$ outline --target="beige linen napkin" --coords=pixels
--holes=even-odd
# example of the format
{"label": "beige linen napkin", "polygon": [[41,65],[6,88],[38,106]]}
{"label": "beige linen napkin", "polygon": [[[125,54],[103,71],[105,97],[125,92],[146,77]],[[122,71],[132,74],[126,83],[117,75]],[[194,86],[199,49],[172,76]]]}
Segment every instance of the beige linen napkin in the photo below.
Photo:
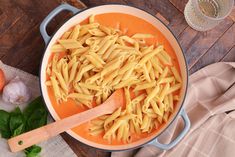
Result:
{"label": "beige linen napkin", "polygon": [[[39,144],[42,148],[41,157],[77,157],[68,145],[62,138],[61,136],[57,136],[47,141],[40,144]],[[40,95],[39,85],[39,81],[38,77],[32,75],[18,69],[8,66],[4,64],[0,61],[0,67],[4,72],[7,80],[9,80],[15,77],[15,76],[19,76],[25,83],[29,88],[32,94],[32,99],[35,98]],[[7,144],[7,140],[0,138],[0,157],[22,157],[24,156],[23,152],[15,153],[11,153]],[[3,109],[9,111],[13,110],[16,106],[14,105],[3,102],[0,94],[0,109]],[[22,109],[28,104],[23,104],[18,106]],[[53,120],[50,116],[47,120],[51,121]]]}
{"label": "beige linen napkin", "polygon": [[[155,147],[150,145],[134,151],[116,152],[112,153],[111,157],[157,157],[155,156],[164,157],[210,157],[235,157],[235,63],[226,63],[220,62],[208,66],[202,69],[190,76],[189,89],[184,106],[191,122],[191,128],[189,132],[179,144],[169,151],[163,151]],[[163,143],[168,143],[180,132],[180,128],[182,128],[182,123],[180,117],[160,136]]]}

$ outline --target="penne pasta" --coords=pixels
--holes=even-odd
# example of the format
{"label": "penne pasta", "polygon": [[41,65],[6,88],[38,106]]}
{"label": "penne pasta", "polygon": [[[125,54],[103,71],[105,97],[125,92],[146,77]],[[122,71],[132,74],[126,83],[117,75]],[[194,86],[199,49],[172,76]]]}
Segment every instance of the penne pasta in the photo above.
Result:
{"label": "penne pasta", "polygon": [[97,60],[96,59],[94,56],[90,55],[87,55],[85,56],[88,61],[91,61],[89,62],[97,68],[103,68],[103,65]]}
{"label": "penne pasta", "polygon": [[102,89],[98,86],[89,84],[82,83],[79,83],[79,86],[82,87],[93,90],[99,91]]}
{"label": "penne pasta", "polygon": [[103,56],[102,56],[105,61],[106,61],[113,51],[116,49],[117,45],[117,44],[112,45],[111,43],[111,46],[104,52]]}
{"label": "penne pasta", "polygon": [[66,50],[66,48],[60,44],[56,44],[52,46],[50,50],[53,52],[65,52]]}
{"label": "penne pasta", "polygon": [[105,139],[109,138],[107,137],[109,136],[115,132],[124,122],[124,120],[119,120],[115,122],[109,130],[106,130],[108,131],[104,134],[103,138]]}
{"label": "penne pasta", "polygon": [[157,54],[157,56],[162,63],[166,65],[172,65],[171,59],[169,59],[167,55],[166,56],[165,51],[161,51],[161,52]]}
{"label": "penne pasta", "polygon": [[[158,94],[159,90],[159,85],[158,85],[150,92],[145,100],[146,102],[144,103],[149,103],[150,101],[151,100]],[[168,86],[168,88],[169,88],[169,87]],[[166,90],[167,90],[167,89],[166,88]],[[162,94],[162,93],[161,92],[161,94]],[[160,94],[160,96],[161,96],[161,95]]]}
{"label": "penne pasta", "polygon": [[81,88],[78,84],[79,83],[73,82],[73,86],[74,90],[78,93],[83,93],[82,89]]}
{"label": "penne pasta", "polygon": [[79,38],[79,41],[81,45],[83,45],[87,39],[88,39],[93,35],[89,33]]}
{"label": "penne pasta", "polygon": [[95,15],[93,13],[89,18],[89,22],[90,24],[94,23],[95,19]]}
{"label": "penne pasta", "polygon": [[65,32],[62,36],[61,39],[68,39],[71,33],[71,31],[69,31]]}
{"label": "penne pasta", "polygon": [[91,136],[101,136],[111,144],[114,142],[118,144],[129,143],[139,138],[144,134],[152,133],[155,129],[159,129],[164,124],[168,122],[170,117],[175,109],[175,105],[181,98],[179,92],[183,82],[180,71],[170,53],[167,52],[163,45],[159,41],[152,43],[156,39],[154,34],[136,33],[131,36],[127,35],[133,31],[126,28],[119,22],[116,23],[116,29],[100,24],[95,15],[91,15],[85,23],[77,24],[62,35],[58,42],[51,46],[52,55],[48,62],[46,69],[46,79],[45,84],[58,104],[62,104],[67,101],[74,103],[82,110],[86,110],[99,105],[105,102],[116,89],[123,89],[124,93],[125,104],[112,113],[97,118],[88,122],[88,131]]}
{"label": "penne pasta", "polygon": [[94,36],[102,37],[106,35],[107,34],[103,32],[99,29],[93,28],[95,29],[88,30],[89,33]]}
{"label": "penne pasta", "polygon": [[119,84],[114,86],[114,89],[119,89],[129,85],[134,84],[138,82],[139,81],[134,79],[136,78],[133,77],[131,77],[125,80],[120,82]]}
{"label": "penne pasta", "polygon": [[146,93],[145,95],[144,93],[136,97],[132,100],[132,104],[137,104],[141,102],[141,101],[145,99],[146,95]]}
{"label": "penne pasta", "polygon": [[57,101],[60,99],[61,95],[58,84],[57,79],[56,81],[55,77],[51,76],[50,78],[51,82],[55,95]]}
{"label": "penne pasta", "polygon": [[144,77],[146,81],[151,82],[151,81],[147,68],[145,64],[143,66],[143,71]]}
{"label": "penne pasta", "polygon": [[61,73],[55,72],[55,74],[58,80],[59,84],[66,93],[68,93],[68,88],[64,79]]}
{"label": "penne pasta", "polygon": [[167,90],[166,94],[169,94],[174,92],[180,89],[181,87],[181,83],[178,83],[174,85],[175,86],[170,87],[168,91]]}
{"label": "penne pasta", "polygon": [[111,29],[105,26],[101,25],[100,24],[99,29],[104,32],[108,35],[111,35]]}
{"label": "penne pasta", "polygon": [[124,134],[124,130],[125,126],[123,123],[118,129],[117,135],[117,139],[119,142],[122,138],[123,140]]}
{"label": "penne pasta", "polygon": [[163,114],[159,108],[157,104],[154,100],[151,100],[150,103],[154,112],[155,113],[160,116],[163,116]]}
{"label": "penne pasta", "polygon": [[79,35],[80,31],[80,25],[76,25],[73,30],[72,33],[71,33],[69,38],[72,39],[77,39]]}
{"label": "penne pasta", "polygon": [[171,70],[177,82],[178,81],[180,84],[182,81],[182,80],[179,73],[178,72],[175,67],[171,67]]}
{"label": "penne pasta", "polygon": [[68,69],[71,69],[72,67],[75,63],[76,61],[77,63],[77,61],[76,57],[72,57],[72,58],[68,63]]}
{"label": "penne pasta", "polygon": [[66,49],[70,49],[81,48],[82,46],[82,44],[76,40],[74,39],[68,39],[64,40],[58,40],[59,43]]}
{"label": "penne pasta", "polygon": [[47,86],[52,86],[52,82],[50,81],[46,81],[45,84]]}
{"label": "penne pasta", "polygon": [[121,108],[118,108],[115,112],[104,121],[104,128],[107,129],[107,125],[111,122],[115,120],[119,115],[120,117],[121,112]]}
{"label": "penne pasta", "polygon": [[155,61],[152,57],[150,60],[152,64],[152,65],[155,70],[156,71],[160,73],[163,73],[163,70],[159,64],[157,64],[156,59]]}
{"label": "penne pasta", "polygon": [[78,62],[75,62],[72,66],[72,67],[69,73],[69,82],[72,82],[74,80],[76,72],[78,66]]}
{"label": "penne pasta", "polygon": [[89,47],[82,47],[77,49],[71,53],[71,57],[78,56],[88,51],[89,49]]}
{"label": "penne pasta", "polygon": [[159,96],[159,100],[158,98],[159,102],[162,102],[165,96],[166,95],[167,95],[170,88],[170,87],[169,83],[166,83],[166,84],[162,90]]}
{"label": "penne pasta", "polygon": [[77,82],[81,80],[83,76],[83,74],[87,72],[95,67],[93,64],[88,64],[90,65],[84,65],[80,66],[79,70],[76,75],[75,80],[75,82]]}
{"label": "penne pasta", "polygon": [[103,87],[104,86],[108,84],[111,84],[112,82],[110,81],[114,80],[114,79],[118,74],[120,72],[117,71],[113,71],[115,72],[111,73],[106,77],[104,79],[102,83]]}
{"label": "penne pasta", "polygon": [[163,46],[161,46],[163,45],[159,46],[151,52],[146,54],[139,62],[138,64],[142,65],[152,58],[154,56],[163,50]]}
{"label": "penne pasta", "polygon": [[88,132],[93,136],[96,136],[102,133],[103,131],[104,133],[104,129],[102,128]]}
{"label": "penne pasta", "polygon": [[90,30],[88,29],[98,28],[100,24],[98,23],[91,23],[87,24],[81,25],[81,28],[83,29],[87,29]]}
{"label": "penne pasta", "polygon": [[132,68],[136,68],[134,67],[138,64],[135,62],[129,62],[131,63],[127,63],[119,70],[119,74],[123,74],[127,71]]}
{"label": "penne pasta", "polygon": [[93,98],[93,96],[85,94],[77,93],[70,93],[68,96],[69,98],[73,98],[87,100],[92,100]]}
{"label": "penne pasta", "polygon": [[101,64],[106,64],[101,57],[97,54],[91,51],[92,52],[89,52],[90,55]]}
{"label": "penne pasta", "polygon": [[133,45],[135,42],[135,40],[127,36],[121,36],[120,38],[129,43]]}
{"label": "penne pasta", "polygon": [[126,103],[126,111],[127,113],[131,113],[132,111],[132,107],[130,94],[129,87],[125,88],[124,89]]}
{"label": "penne pasta", "polygon": [[158,58],[165,64],[168,65],[172,65],[171,57],[164,51],[161,51],[158,55],[157,53]]}
{"label": "penne pasta", "polygon": [[146,89],[154,87],[156,85],[156,81],[151,81],[153,82],[143,82],[142,84],[138,84],[134,89],[134,91],[137,91]]}
{"label": "penne pasta", "polygon": [[97,53],[103,55],[112,44],[114,42],[112,40],[108,40],[102,45]]}
{"label": "penne pasta", "polygon": [[118,59],[116,60],[115,60],[114,64],[106,64],[106,65],[102,71],[101,72],[101,77],[102,77],[108,73],[116,69],[120,66],[121,62],[121,61],[122,60]]}

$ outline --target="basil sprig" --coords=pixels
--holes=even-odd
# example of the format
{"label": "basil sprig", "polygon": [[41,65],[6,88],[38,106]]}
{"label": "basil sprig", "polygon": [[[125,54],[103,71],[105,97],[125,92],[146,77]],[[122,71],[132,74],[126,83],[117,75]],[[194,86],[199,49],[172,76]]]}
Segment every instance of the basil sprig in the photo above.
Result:
{"label": "basil sprig", "polygon": [[[27,107],[22,112],[19,107],[16,107],[13,111],[9,112],[2,110],[0,110],[0,132],[2,137],[6,139],[19,135],[23,133],[40,127],[47,124],[47,117],[48,113],[46,108],[43,102],[42,97],[39,97],[29,103]],[[34,145],[24,150],[26,157],[38,157],[38,156],[41,151],[41,147]]]}

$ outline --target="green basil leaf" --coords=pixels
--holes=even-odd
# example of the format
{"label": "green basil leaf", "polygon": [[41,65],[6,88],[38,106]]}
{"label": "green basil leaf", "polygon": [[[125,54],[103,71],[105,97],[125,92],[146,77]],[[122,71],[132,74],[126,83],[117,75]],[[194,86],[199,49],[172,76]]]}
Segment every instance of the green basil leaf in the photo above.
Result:
{"label": "green basil leaf", "polygon": [[46,124],[47,123],[47,119],[48,113],[46,108],[43,102],[42,97],[38,97],[29,104],[24,111],[24,114],[27,119],[27,123],[26,121],[27,127],[27,131],[35,129],[40,127]]}
{"label": "green basil leaf", "polygon": [[7,139],[9,139],[11,136],[11,131],[9,130],[1,130],[1,137]]}
{"label": "green basil leaf", "polygon": [[3,138],[7,138],[7,139],[11,137],[11,134],[9,126],[10,113],[7,112],[3,110],[0,110],[0,131],[1,135]]}
{"label": "green basil leaf", "polygon": [[11,134],[12,136],[16,136],[25,132],[25,127],[26,121],[24,116],[18,106],[15,110],[10,113],[9,127],[10,127]]}
{"label": "green basil leaf", "polygon": [[11,115],[15,115],[22,114],[22,113],[19,107],[16,107],[11,113]]}
{"label": "green basil leaf", "polygon": [[21,124],[20,126],[13,131],[13,135],[12,136],[14,137],[23,133],[24,131],[25,124]]}
{"label": "green basil leaf", "polygon": [[0,110],[0,129],[4,129],[3,130],[9,127],[8,123],[9,123],[10,114],[7,112],[3,110]]}
{"label": "green basil leaf", "polygon": [[[48,122],[47,121],[48,112],[43,102],[42,97],[39,97],[34,100],[28,104],[23,113],[21,111],[19,107],[15,108],[16,109],[9,113],[3,110],[0,110],[0,132],[2,137],[7,139],[13,136],[13,137],[21,134],[27,131],[29,131],[35,129],[44,125]],[[41,147],[35,145],[33,146],[28,148],[24,150],[26,157],[39,157],[39,153],[41,152]]]}
{"label": "green basil leaf", "polygon": [[28,104],[29,105],[25,108],[23,114],[26,115],[24,116],[28,118],[31,114],[32,115],[35,110],[39,108],[45,108],[43,101],[41,96],[39,97],[38,97]]}
{"label": "green basil leaf", "polygon": [[30,115],[27,120],[27,124],[28,128],[26,129],[32,130],[40,127],[46,124],[47,122],[47,116],[48,114],[46,110],[42,108],[38,108],[40,109],[36,109],[33,113],[33,114]]}
{"label": "green basil leaf", "polygon": [[26,156],[27,157],[39,157],[39,153],[41,152],[41,147],[36,145],[34,145],[24,150],[24,152]]}

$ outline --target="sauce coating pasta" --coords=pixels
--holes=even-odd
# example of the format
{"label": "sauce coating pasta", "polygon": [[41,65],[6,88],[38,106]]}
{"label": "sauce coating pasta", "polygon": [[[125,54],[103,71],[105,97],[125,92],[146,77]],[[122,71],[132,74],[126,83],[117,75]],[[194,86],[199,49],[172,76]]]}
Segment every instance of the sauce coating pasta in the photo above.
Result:
{"label": "sauce coating pasta", "polygon": [[[120,28],[104,25],[100,22],[105,14],[102,15],[92,16],[87,20],[64,33],[61,39],[51,48],[52,54],[47,70],[47,83],[50,98],[55,108],[58,109],[62,118],[93,107],[102,103],[117,89],[124,88],[125,93],[126,105],[122,108],[120,108],[110,115],[105,115],[85,124],[78,126],[90,132],[83,137],[92,137],[103,138],[101,142],[107,144],[117,144],[133,142],[143,137],[153,133],[168,121],[170,114],[174,112],[175,104],[179,99],[179,91],[181,87],[182,79],[176,59],[169,44],[166,40],[161,41],[157,34],[146,32],[134,32],[129,31],[125,32]],[[65,104],[70,104],[70,110],[63,113],[57,108],[64,108]]]}

